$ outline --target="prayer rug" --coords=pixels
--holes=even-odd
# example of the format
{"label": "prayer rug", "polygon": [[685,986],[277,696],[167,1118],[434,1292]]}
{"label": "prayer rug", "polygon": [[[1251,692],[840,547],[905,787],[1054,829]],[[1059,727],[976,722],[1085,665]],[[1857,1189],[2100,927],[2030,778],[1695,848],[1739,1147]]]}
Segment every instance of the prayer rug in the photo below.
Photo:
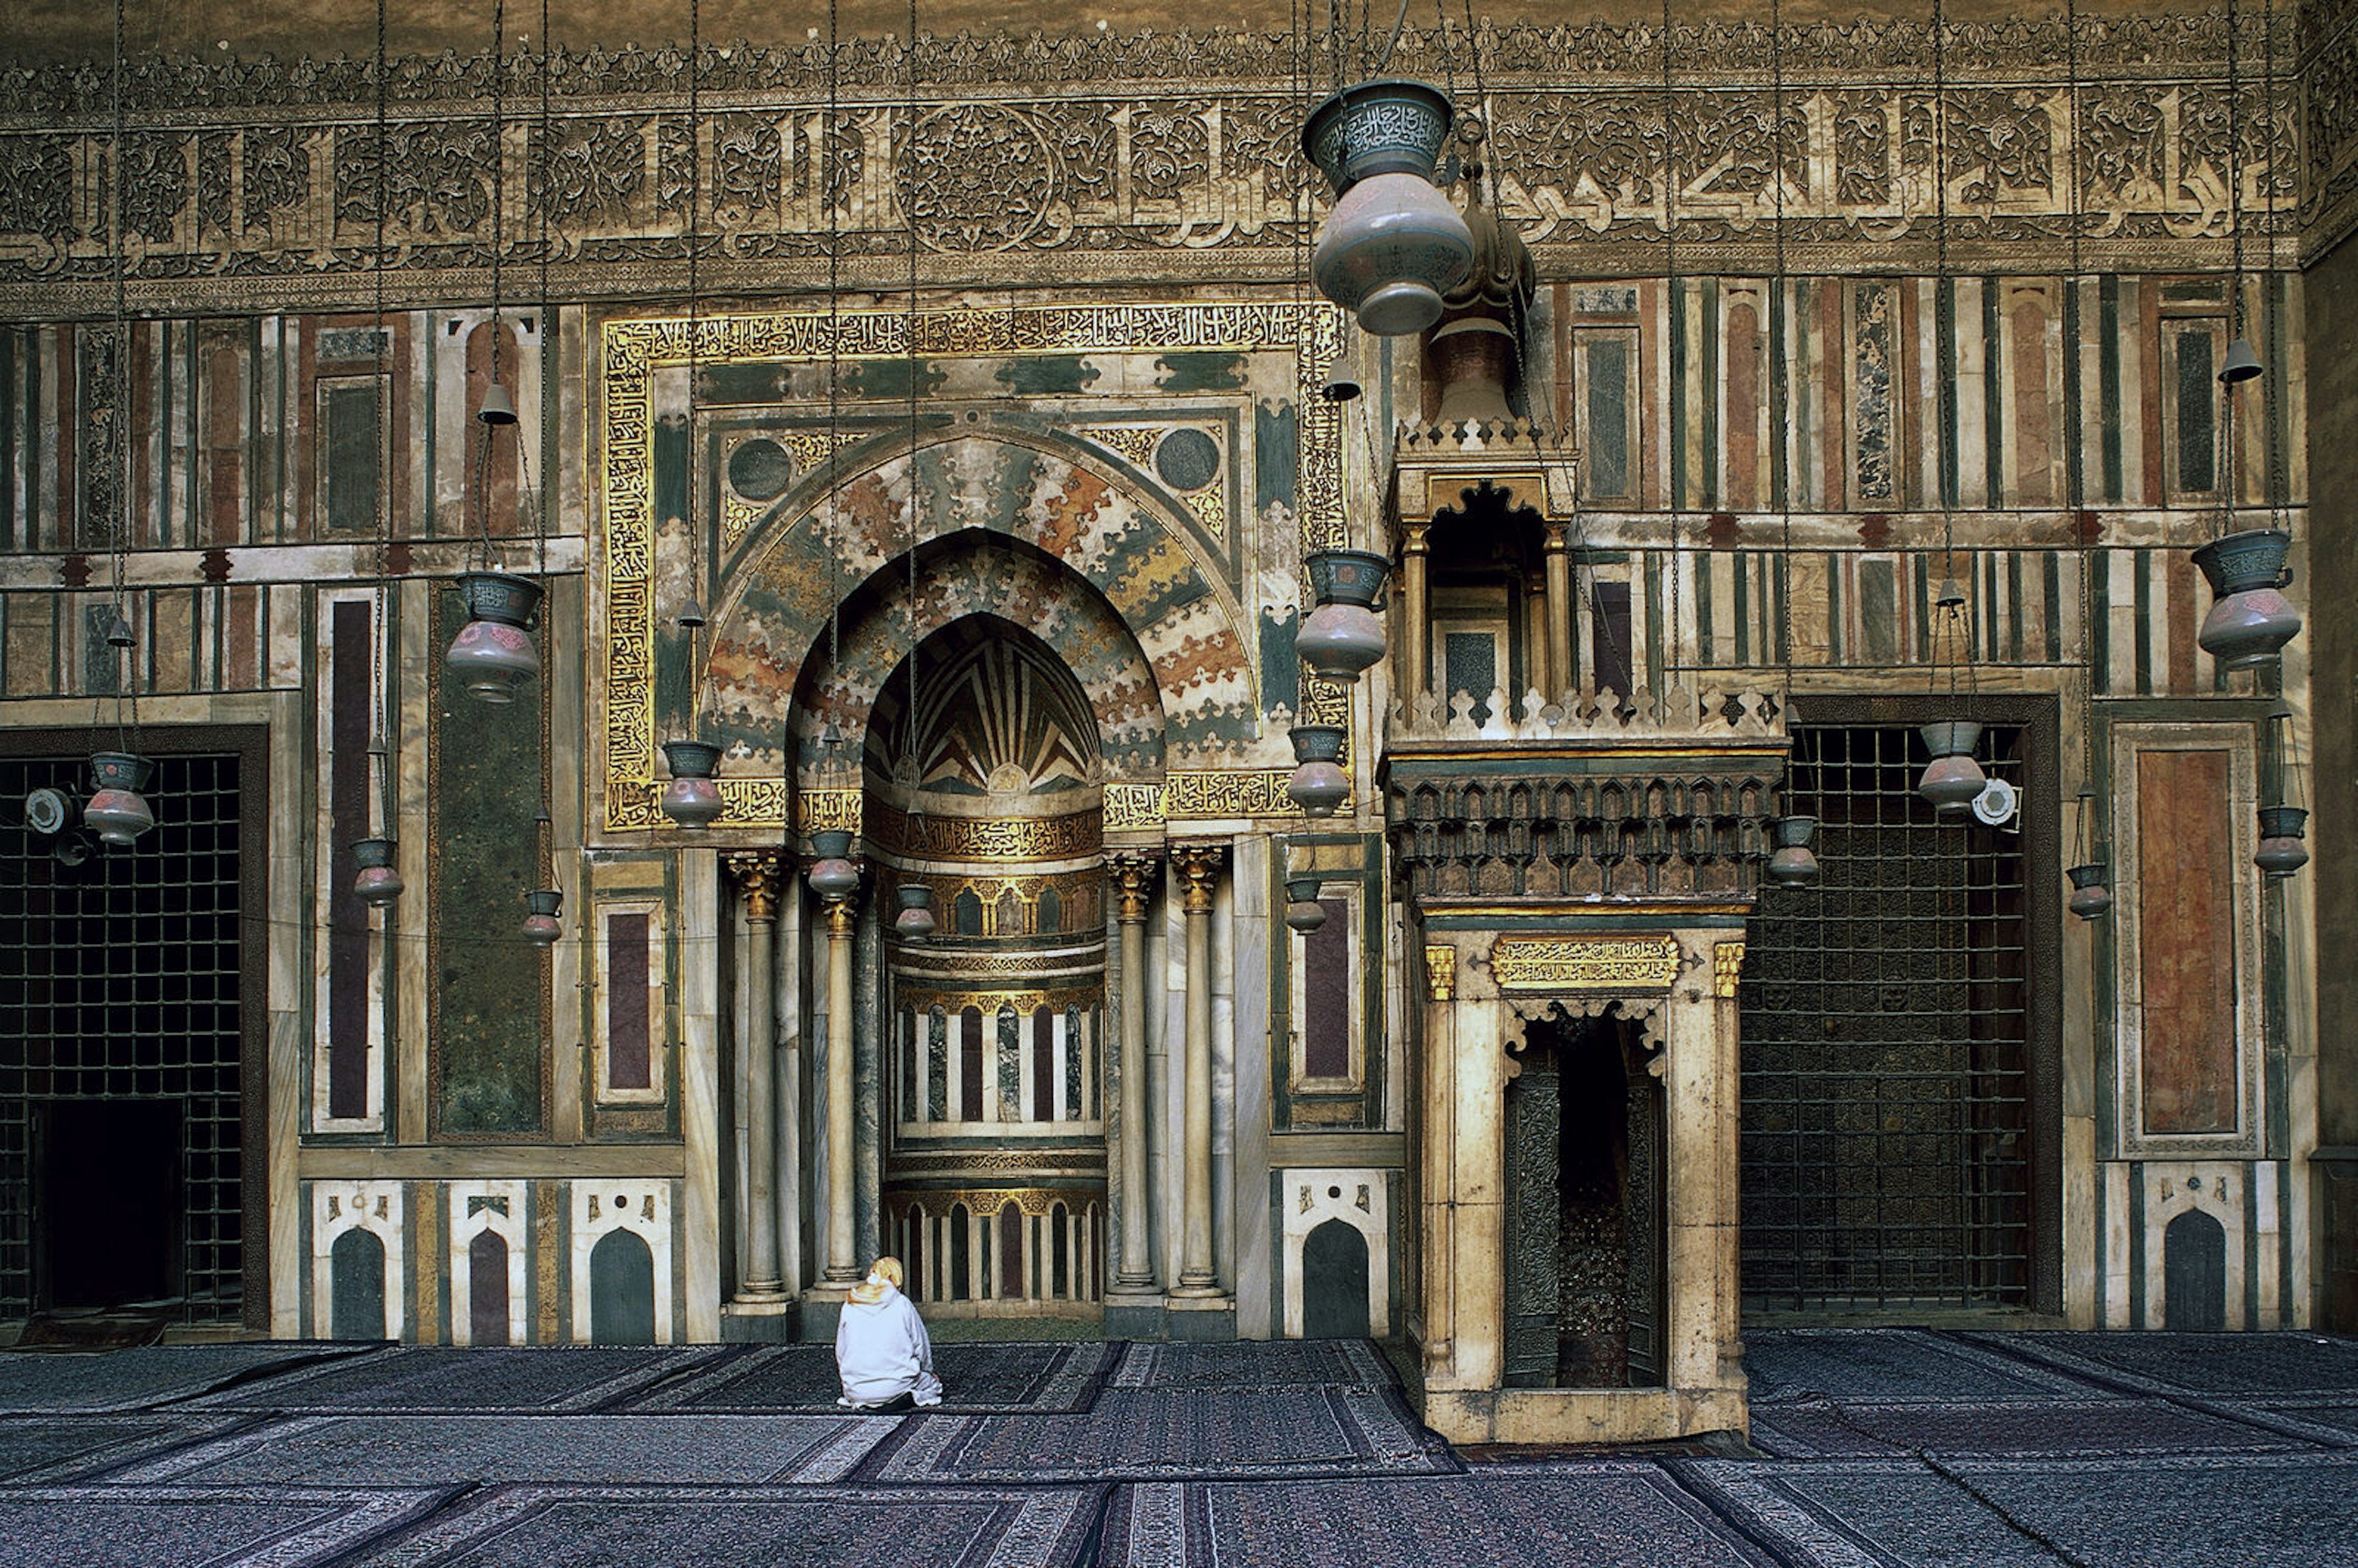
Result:
{"label": "prayer rug", "polygon": [[2141,1331],[1977,1334],[1963,1336],[2095,1379],[2145,1392],[2225,1395],[2316,1394],[2336,1390],[2358,1393],[2358,1339],[2295,1331],[2206,1334]]}
{"label": "prayer rug", "polygon": [[1033,1488],[1013,1493],[945,1487],[899,1493],[850,1488],[517,1486],[501,1487],[354,1563],[357,1568],[838,1568],[865,1563],[903,1563],[933,1568],[1076,1568],[1087,1561],[1105,1490],[1100,1487]]}
{"label": "prayer rug", "polygon": [[2358,1400],[2345,1396],[2313,1399],[2288,1397],[2244,1400],[2206,1400],[2211,1407],[2240,1419],[2259,1422],[2328,1447],[2358,1447]]}
{"label": "prayer rug", "polygon": [[1927,1453],[1941,1455],[2121,1454],[2291,1451],[2314,1445],[2281,1428],[2259,1425],[2162,1400],[2104,1399],[1937,1402],[1927,1401],[1796,1404],[1764,1407],[1754,1414],[1749,1440],[1765,1453],[1784,1459]]}
{"label": "prayer rug", "polygon": [[841,1481],[898,1423],[892,1417],[550,1415],[373,1416],[301,1417],[262,1425],[118,1472],[114,1479],[211,1485],[255,1484],[276,1481],[350,1487],[510,1481],[582,1483],[828,1483]]}
{"label": "prayer rug", "polygon": [[545,1346],[522,1348],[395,1347],[343,1363],[313,1368],[232,1389],[192,1402],[195,1407],[315,1414],[528,1412],[582,1413],[622,1400],[669,1377],[736,1355],[734,1347],[682,1348],[598,1346]]}
{"label": "prayer rug", "polygon": [[1285,1392],[1217,1390],[1181,1393],[1108,1390],[1088,1413],[1075,1415],[917,1415],[907,1419],[860,1470],[861,1480],[879,1483],[959,1483],[1400,1475],[1456,1472],[1461,1467],[1444,1442],[1422,1427],[1395,1393],[1345,1388]]}
{"label": "prayer rug", "polygon": [[114,1467],[238,1427],[249,1418],[227,1414],[205,1417],[165,1413],[82,1416],[66,1421],[53,1415],[0,1417],[0,1481],[12,1485],[57,1482]]}
{"label": "prayer rug", "polygon": [[285,1342],[252,1342],[148,1346],[94,1353],[0,1353],[0,1413],[128,1411],[202,1394],[240,1379],[355,1355],[352,1346]]}
{"label": "prayer rug", "polygon": [[2058,1369],[2029,1364],[1990,1348],[1920,1330],[1829,1329],[1747,1330],[1745,1362],[1755,1406],[1822,1398],[1889,1402],[1906,1400],[2014,1400],[2042,1397],[2083,1398],[2101,1391]]}
{"label": "prayer rug", "polygon": [[1672,1461],[1680,1475],[1799,1568],[2049,1568],[2061,1561],[2099,1568],[2358,1568],[2358,1456],[2344,1454],[2238,1454],[2227,1455],[1973,1460],[1934,1465],[1910,1460],[1834,1460],[1803,1464]]}
{"label": "prayer rug", "polygon": [[1387,1568],[1765,1568],[1775,1564],[1651,1463],[1601,1461],[1536,1469],[1489,1466],[1461,1476],[1401,1478],[1379,1481],[1151,1483],[1121,1487],[1109,1511],[1100,1562],[1108,1568],[1318,1568],[1369,1563]]}
{"label": "prayer rug", "polygon": [[[943,1411],[1076,1411],[1089,1408],[1120,1346],[1098,1343],[983,1343],[936,1345],[936,1368],[944,1384]],[[839,1411],[840,1385],[831,1347],[820,1346],[770,1346],[664,1385],[628,1404],[629,1411],[711,1413]]]}
{"label": "prayer rug", "polygon": [[1371,1343],[1350,1340],[1293,1340],[1219,1344],[1137,1344],[1129,1346],[1109,1385],[1120,1389],[1194,1390],[1339,1387],[1390,1390],[1399,1385],[1391,1367]]}
{"label": "prayer rug", "polygon": [[222,1488],[98,1486],[0,1488],[0,1568],[297,1568],[329,1563],[427,1514],[454,1494],[449,1488],[353,1490],[277,1487]]}

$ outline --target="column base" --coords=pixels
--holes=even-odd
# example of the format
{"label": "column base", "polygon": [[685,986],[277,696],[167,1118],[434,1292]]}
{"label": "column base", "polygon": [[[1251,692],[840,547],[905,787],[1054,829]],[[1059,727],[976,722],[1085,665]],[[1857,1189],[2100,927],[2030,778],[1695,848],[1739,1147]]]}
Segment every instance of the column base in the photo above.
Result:
{"label": "column base", "polygon": [[1103,1303],[1103,1331],[1107,1340],[1161,1341],[1169,1337],[1164,1301],[1160,1292],[1150,1287],[1144,1291],[1109,1292]]}
{"label": "column base", "polygon": [[782,1293],[773,1296],[743,1297],[722,1305],[720,1336],[722,1342],[785,1343],[795,1340],[800,1303]]}
{"label": "column base", "polygon": [[804,1292],[795,1337],[799,1342],[833,1344],[842,1307],[849,1295],[849,1286],[832,1283],[821,1283],[810,1287]]}
{"label": "column base", "polygon": [[1208,1342],[1233,1341],[1237,1338],[1237,1314],[1234,1296],[1214,1290],[1206,1293],[1191,1295],[1174,1292],[1166,1299],[1166,1335],[1171,1341]]}

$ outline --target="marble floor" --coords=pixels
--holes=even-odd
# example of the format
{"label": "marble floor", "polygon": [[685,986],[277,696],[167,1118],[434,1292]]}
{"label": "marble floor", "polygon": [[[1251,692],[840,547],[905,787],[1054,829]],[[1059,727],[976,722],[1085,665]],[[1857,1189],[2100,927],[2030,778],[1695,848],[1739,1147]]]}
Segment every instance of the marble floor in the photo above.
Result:
{"label": "marble floor", "polygon": [[97,1353],[0,1352],[0,1568],[308,1568],[331,1563],[388,1568],[749,1568],[865,1562],[1000,1568],[1375,1568],[1627,1564],[1633,1568],[2358,1568],[2358,1340],[2304,1334],[2221,1336],[1790,1329],[1748,1333],[1752,1433],[1626,1452],[1453,1450],[1420,1426],[1383,1347],[1350,1342],[1181,1346],[943,1338],[936,1356],[948,1397],[937,1411],[856,1416],[831,1408],[827,1352],[803,1346],[480,1350],[310,1344],[157,1346]]}

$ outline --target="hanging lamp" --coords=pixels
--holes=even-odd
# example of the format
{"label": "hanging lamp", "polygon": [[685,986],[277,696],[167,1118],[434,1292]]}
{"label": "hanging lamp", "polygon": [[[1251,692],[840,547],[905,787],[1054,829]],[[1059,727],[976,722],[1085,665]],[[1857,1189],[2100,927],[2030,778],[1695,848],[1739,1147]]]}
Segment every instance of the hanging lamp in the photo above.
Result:
{"label": "hanging lamp", "polygon": [[2067,907],[2076,917],[2092,922],[2107,914],[2114,904],[2106,864],[2091,848],[2092,819],[2095,797],[2093,788],[2082,787],[2075,802],[2077,863],[2065,870],[2071,890],[2067,898]]}
{"label": "hanging lamp", "polygon": [[[123,216],[124,181],[109,180],[110,260],[113,277],[113,363],[115,411],[109,453],[114,493],[108,520],[114,601],[104,637],[114,666],[116,750],[96,752],[91,758],[94,789],[83,807],[83,824],[104,844],[125,848],[154,826],[153,811],[141,795],[154,771],[154,762],[135,751],[137,669],[132,653],[136,640],[123,607],[127,566],[130,397]],[[117,0],[114,22],[114,50],[111,81],[113,127],[109,168],[120,171],[125,141],[122,92],[124,5]]]}
{"label": "hanging lamp", "polygon": [[897,886],[896,894],[899,909],[894,921],[895,934],[905,942],[922,942],[933,936],[937,929],[937,923],[933,908],[933,891],[927,883],[916,881],[903,881]]}
{"label": "hanging lamp", "polygon": [[1286,795],[1312,818],[1331,817],[1349,795],[1349,779],[1338,762],[1347,734],[1340,725],[1294,725],[1289,734],[1298,762],[1286,788]]}
{"label": "hanging lamp", "polygon": [[[694,830],[708,827],[724,814],[725,805],[716,774],[723,750],[719,744],[695,740],[673,740],[661,743],[670,775],[659,799],[660,809],[678,827]],[[707,621],[699,603],[690,598],[676,620],[687,634],[687,660],[691,674],[695,671],[697,635]]]}
{"label": "hanging lamp", "polygon": [[[388,562],[390,541],[389,468],[390,435],[384,397],[376,401],[375,580],[372,597],[370,662],[373,732],[368,756],[376,777],[380,830],[351,844],[354,864],[353,896],[367,908],[383,908],[394,903],[406,889],[396,865],[398,845],[391,831],[395,821],[394,773],[389,752],[390,717],[386,688],[388,675],[379,653],[389,635]],[[386,381],[385,351],[388,340],[384,292],[384,264],[391,159],[378,156],[376,165],[375,243],[371,267],[374,318],[371,342],[374,374],[381,386]],[[374,132],[380,155],[387,144],[388,120],[385,34],[389,0],[375,0],[376,25]]]}
{"label": "hanging lamp", "polygon": [[[471,696],[491,705],[509,705],[541,670],[531,633],[543,590],[536,582],[495,569],[490,530],[492,448],[503,432],[516,442],[519,506],[537,507],[515,403],[501,379],[505,335],[502,272],[503,253],[504,157],[492,158],[492,364],[489,383],[475,412],[481,428],[475,465],[478,526],[473,568],[459,578],[459,593],[468,618],[445,651],[445,665]],[[503,9],[495,6],[492,64],[494,146],[503,144],[505,66]]]}
{"label": "hanging lamp", "polygon": [[1302,138],[1304,152],[1326,178],[1336,200],[1322,227],[1310,265],[1319,293],[1356,315],[1363,330],[1379,337],[1420,333],[1441,319],[1443,292],[1461,281],[1474,260],[1472,232],[1432,178],[1453,118],[1448,97],[1429,83],[1401,79],[1379,79],[1354,83],[1330,96],[1306,117]]}
{"label": "hanging lamp", "polygon": [[1389,558],[1374,552],[1347,549],[1314,551],[1304,557],[1304,568],[1312,586],[1314,606],[1295,633],[1297,654],[1303,664],[1330,681],[1349,684],[1383,657],[1386,643],[1383,622],[1373,608],[1389,569]]}
{"label": "hanging lamp", "polygon": [[2298,804],[2287,803],[2285,795],[2298,801],[2299,779],[2292,753],[2290,729],[2293,713],[2289,705],[2279,702],[2270,712],[2269,720],[2277,736],[2278,801],[2258,806],[2259,839],[2254,859],[2256,866],[2271,879],[2288,876],[2308,863],[2309,857],[2304,842],[2307,808]]}
{"label": "hanging lamp", "polygon": [[1319,895],[1322,879],[1314,871],[1290,871],[1283,881],[1287,902],[1282,920],[1290,929],[1306,935],[1323,927],[1328,917]]}
{"label": "hanging lamp", "polygon": [[806,879],[812,891],[824,899],[843,898],[858,889],[860,878],[859,867],[849,859],[853,836],[849,830],[827,829],[810,834],[813,858],[806,871]]}
{"label": "hanging lamp", "polygon": [[[1987,785],[1986,776],[1974,755],[1983,728],[1977,721],[1944,720],[1921,725],[1918,731],[1931,759],[1918,779],[1917,792],[1943,814],[1966,811]],[[1953,578],[1944,581],[1935,604],[1936,620],[1932,648],[1936,683],[1944,643],[1951,652],[1949,697],[1956,697],[1958,663],[1970,661],[1970,634],[1964,591]]]}
{"label": "hanging lamp", "polygon": [[[2219,536],[2195,550],[2192,557],[2215,596],[2197,634],[2198,644],[2228,670],[2253,668],[2270,661],[2301,631],[2301,620],[2280,590],[2290,579],[2285,564],[2291,542],[2288,529],[2275,524],[2275,457],[2272,428],[2266,482],[2272,525],[2256,529],[2233,529],[2240,469],[2236,438],[2240,387],[2261,376],[2264,368],[2244,330],[2244,281],[2240,157],[2241,138],[2235,5],[2230,0],[2226,11],[2228,59],[2226,137],[2233,262],[2231,301],[2235,331],[2216,377],[2221,385]],[[2271,135],[2273,132],[2273,33],[2267,67]]]}

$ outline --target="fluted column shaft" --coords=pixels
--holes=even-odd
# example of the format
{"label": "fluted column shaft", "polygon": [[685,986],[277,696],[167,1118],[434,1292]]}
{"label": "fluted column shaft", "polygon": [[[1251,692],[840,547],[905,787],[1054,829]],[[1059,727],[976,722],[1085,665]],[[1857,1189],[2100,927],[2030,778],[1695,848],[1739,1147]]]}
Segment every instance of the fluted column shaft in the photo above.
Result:
{"label": "fluted column shaft", "polygon": [[828,1206],[825,1273],[829,1283],[849,1284],[861,1276],[855,1256],[853,1011],[853,951],[856,920],[852,895],[827,900],[827,1139]]}
{"label": "fluted column shaft", "polygon": [[1182,878],[1185,931],[1186,996],[1185,1000],[1183,1220],[1180,1280],[1174,1295],[1206,1298],[1220,1294],[1214,1257],[1211,1188],[1212,1085],[1211,1080],[1211,922],[1223,847],[1206,844],[1174,847],[1173,860]]}
{"label": "fluted column shaft", "polygon": [[1150,857],[1117,857],[1112,869],[1118,894],[1120,934],[1121,989],[1120,1027],[1120,1204],[1121,1242],[1115,1290],[1126,1293],[1150,1292],[1155,1289],[1149,1222],[1147,1109],[1145,929],[1155,867]]}
{"label": "fluted column shaft", "polygon": [[775,1195],[776,1147],[774,1061],[775,1044],[774,952],[775,919],[783,870],[777,856],[764,853],[736,853],[725,860],[743,903],[750,934],[746,1074],[748,1177],[746,1201],[746,1249],[740,1299],[771,1300],[782,1295]]}

